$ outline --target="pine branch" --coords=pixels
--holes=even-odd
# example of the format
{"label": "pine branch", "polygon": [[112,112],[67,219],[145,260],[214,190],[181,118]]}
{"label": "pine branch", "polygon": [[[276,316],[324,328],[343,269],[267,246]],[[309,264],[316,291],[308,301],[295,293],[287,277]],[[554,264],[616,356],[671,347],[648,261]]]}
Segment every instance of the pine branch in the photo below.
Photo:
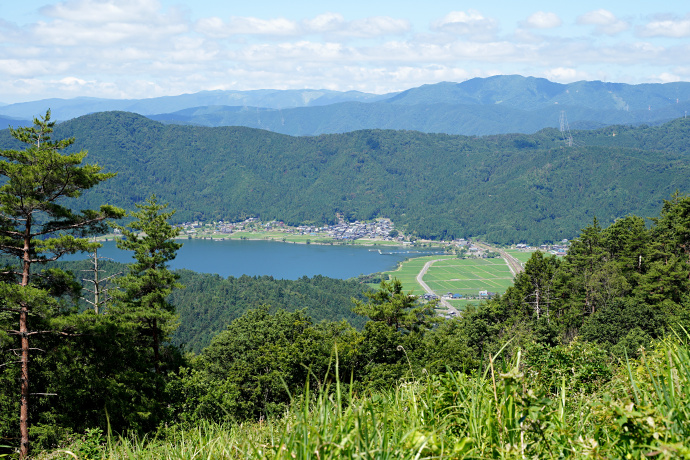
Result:
{"label": "pine branch", "polygon": [[10,330],[6,332],[14,335],[23,336],[31,336],[41,334],[49,334],[51,333],[71,337],[82,336],[86,335],[79,333],[80,334],[66,332],[62,331],[49,330],[39,331],[35,331],[23,333],[19,331],[14,330]]}

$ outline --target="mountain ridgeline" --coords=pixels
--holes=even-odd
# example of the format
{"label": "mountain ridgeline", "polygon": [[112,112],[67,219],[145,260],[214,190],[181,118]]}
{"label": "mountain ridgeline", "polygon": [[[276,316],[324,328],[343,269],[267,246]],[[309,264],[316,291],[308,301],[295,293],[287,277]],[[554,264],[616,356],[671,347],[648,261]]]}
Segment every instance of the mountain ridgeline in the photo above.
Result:
{"label": "mountain ridgeline", "polygon": [[[662,201],[677,190],[690,190],[689,157],[690,121],[681,118],[657,127],[612,126],[592,131],[573,131],[574,145],[569,147],[558,129],[545,129],[533,135],[516,134],[473,137],[405,131],[368,130],[311,137],[295,137],[244,127],[207,127],[166,125],[132,113],[108,112],[85,116],[57,125],[56,138],[76,137],[75,148],[90,151],[87,160],[119,175],[82,196],[76,205],[84,208],[107,202],[130,209],[153,193],[177,210],[176,221],[229,219],[240,220],[253,215],[265,220],[279,219],[291,224],[334,222],[337,212],[351,220],[390,217],[399,228],[423,238],[481,237],[494,243],[541,242],[572,238],[595,217],[604,224],[631,213],[644,216],[655,215]],[[8,131],[0,132],[0,148],[12,146]]]}
{"label": "mountain ridgeline", "polygon": [[561,112],[565,113],[572,128],[589,129],[615,124],[659,124],[686,115],[690,107],[690,82],[634,85],[596,81],[584,81],[562,84],[539,78],[516,75],[500,75],[486,78],[474,78],[460,83],[446,82],[425,85],[400,92],[379,95],[352,91],[343,92],[311,89],[293,90],[211,91],[135,100],[119,100],[92,98],[52,99],[12,104],[0,108],[0,115],[21,121],[52,108],[54,119],[66,120],[91,113],[106,111],[127,111],[137,113],[165,123],[207,126],[245,126],[292,135],[315,135],[367,129],[417,130],[422,132],[473,135],[515,133],[532,133],[547,127],[560,127]]}

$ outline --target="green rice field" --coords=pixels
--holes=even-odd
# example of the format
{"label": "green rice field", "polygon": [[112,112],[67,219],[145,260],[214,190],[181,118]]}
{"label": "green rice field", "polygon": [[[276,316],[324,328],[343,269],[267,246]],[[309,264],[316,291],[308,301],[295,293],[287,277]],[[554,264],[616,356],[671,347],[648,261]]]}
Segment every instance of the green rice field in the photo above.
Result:
{"label": "green rice field", "polygon": [[506,252],[510,255],[511,255],[520,261],[520,263],[524,265],[529,259],[536,250],[529,250],[507,249]]}
{"label": "green rice field", "polygon": [[513,277],[505,261],[501,257],[492,259],[453,259],[438,261],[434,263],[424,277],[424,280],[434,292],[440,295],[450,292],[466,295],[478,295],[479,291],[485,290],[502,294],[507,288],[513,284]]}
{"label": "green rice field", "polygon": [[[383,273],[389,277],[400,279],[406,291],[412,291],[416,296],[426,293],[416,280],[417,275],[428,261],[435,261],[424,276],[424,280],[436,294],[441,295],[451,292],[466,295],[477,296],[480,290],[485,290],[502,294],[507,288],[513,284],[513,277],[506,263],[502,258],[488,259],[460,259],[450,256],[429,256],[411,259],[404,262],[398,270]],[[454,300],[450,303],[461,308],[469,301],[466,300]]]}
{"label": "green rice field", "polygon": [[406,292],[409,291],[416,295],[423,295],[425,292],[423,288],[417,283],[416,278],[419,273],[427,262],[431,260],[444,259],[450,259],[454,256],[433,255],[435,256],[428,256],[412,258],[402,263],[398,269],[393,271],[384,272],[383,275],[388,275],[391,279],[396,278],[400,280]]}

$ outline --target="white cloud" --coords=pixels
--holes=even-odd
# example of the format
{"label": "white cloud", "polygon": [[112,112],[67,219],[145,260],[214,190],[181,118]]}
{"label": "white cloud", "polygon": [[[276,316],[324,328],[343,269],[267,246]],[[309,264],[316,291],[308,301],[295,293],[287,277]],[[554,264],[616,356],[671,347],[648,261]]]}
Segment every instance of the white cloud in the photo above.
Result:
{"label": "white cloud", "polygon": [[324,33],[336,31],[342,29],[345,25],[345,19],[341,14],[328,12],[328,13],[321,14],[311,19],[306,19],[302,21],[304,27],[308,32],[319,33]]}
{"label": "white cloud", "polygon": [[280,18],[266,20],[252,17],[232,17],[226,24],[222,19],[215,17],[201,19],[197,23],[195,28],[199,33],[218,38],[226,38],[239,35],[270,36],[282,37],[291,36],[303,36],[317,34],[329,37],[342,37],[369,38],[390,35],[397,35],[405,33],[411,29],[408,21],[385,16],[370,17],[351,21],[346,21],[342,15],[334,13],[325,13],[299,22]]}
{"label": "white cloud", "polygon": [[472,38],[479,40],[485,40],[494,35],[498,27],[496,19],[486,17],[476,10],[468,10],[467,12],[461,11],[454,11],[449,13],[442,18],[432,23],[431,27],[435,30],[466,36],[472,36]]}
{"label": "white cloud", "polygon": [[346,58],[355,51],[337,43],[321,43],[303,40],[298,42],[286,42],[273,45],[271,44],[259,44],[246,47],[234,54],[234,58],[239,60],[256,61],[263,61],[274,65],[288,60],[305,62],[342,60]]}
{"label": "white cloud", "polygon": [[683,78],[678,75],[672,73],[666,72],[662,72],[661,74],[653,76],[659,81],[659,82],[664,83],[676,82],[683,81]]}
{"label": "white cloud", "polygon": [[577,23],[583,25],[595,25],[595,33],[613,36],[622,32],[630,28],[630,24],[627,22],[618,18],[610,11],[603,9],[599,9],[588,12],[582,15],[577,18]]}
{"label": "white cloud", "polygon": [[43,7],[40,11],[43,15],[64,21],[97,24],[117,22],[136,22],[145,23],[152,17],[157,16],[161,6],[157,0],[70,0]]}
{"label": "white cloud", "polygon": [[538,11],[529,16],[525,21],[521,22],[521,26],[526,28],[545,29],[553,28],[558,27],[562,25],[562,21],[559,16],[552,12],[548,12]]}
{"label": "white cloud", "polygon": [[12,59],[0,59],[0,75],[4,75],[5,77],[22,78],[30,77],[38,75],[49,75],[57,69],[52,69],[52,64],[46,61],[40,60]]}
{"label": "white cloud", "polygon": [[167,13],[163,12],[158,0],[70,0],[41,8],[41,13],[52,19],[48,21],[39,21],[29,27],[33,35],[32,39],[45,46],[85,47],[115,45],[129,42],[141,47],[148,47],[155,43],[173,36],[186,33],[189,29],[188,20],[180,10],[172,8]]}
{"label": "white cloud", "polygon": [[[540,10],[500,37],[498,21],[475,10],[452,11],[422,30],[414,30],[407,18],[384,16],[346,18],[336,10],[301,18],[263,17],[206,17],[195,22],[178,9],[161,7],[163,0],[63,0],[42,9],[42,20],[19,26],[0,19],[0,101],[7,102],[31,99],[85,95],[103,97],[148,97],[213,89],[320,88],[382,92],[399,90],[437,81],[461,81],[471,77],[521,73],[563,81],[619,76],[617,81],[673,81],[679,78],[690,79],[690,70],[680,70],[677,64],[687,62],[690,46],[683,41],[671,47],[668,40],[634,40],[628,34],[614,40],[567,35],[562,23],[573,19]],[[636,32],[647,37],[688,37],[690,18],[656,16]],[[602,9],[579,16],[577,23],[590,26],[598,34],[616,34],[631,27],[629,23]]]}
{"label": "white cloud", "polygon": [[405,20],[397,19],[386,16],[379,16],[377,17],[372,17],[351,21],[342,33],[344,35],[355,37],[369,38],[381,36],[403,34],[410,30],[410,26],[409,22]]}
{"label": "white cloud", "polygon": [[591,75],[586,72],[578,70],[573,68],[563,67],[558,67],[556,68],[548,69],[543,73],[546,78],[552,81],[564,83],[567,83],[584,80],[588,80],[592,79]]}
{"label": "white cloud", "polygon": [[682,38],[690,37],[690,14],[685,19],[673,18],[661,18],[650,21],[648,24],[637,29],[637,35],[644,37],[659,37]]}
{"label": "white cloud", "polygon": [[235,35],[235,34],[254,35],[272,35],[277,36],[296,35],[300,33],[300,28],[297,22],[282,18],[278,18],[266,20],[252,17],[231,17],[226,26],[229,33]]}
{"label": "white cloud", "polygon": [[122,23],[92,24],[79,24],[61,20],[48,23],[40,22],[34,25],[34,33],[39,42],[44,45],[59,46],[91,47],[96,46],[112,45],[124,43],[135,43],[141,47],[147,47],[158,41],[166,39],[172,36],[187,32],[187,25],[174,23],[166,24]]}
{"label": "white cloud", "polygon": [[0,44],[14,39],[14,38],[19,36],[21,34],[21,30],[15,25],[3,20],[0,17]]}

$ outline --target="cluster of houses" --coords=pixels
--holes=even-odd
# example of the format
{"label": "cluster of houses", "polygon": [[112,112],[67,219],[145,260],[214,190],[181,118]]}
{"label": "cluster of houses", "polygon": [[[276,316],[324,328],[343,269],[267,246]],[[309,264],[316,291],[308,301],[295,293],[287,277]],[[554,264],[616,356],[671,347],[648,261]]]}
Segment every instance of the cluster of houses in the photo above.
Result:
{"label": "cluster of houses", "polygon": [[[472,300],[484,300],[489,299],[495,297],[498,293],[485,290],[480,290],[477,295],[462,294],[449,292],[445,294],[440,297],[445,300],[457,300],[461,299]],[[427,293],[422,296],[423,299],[428,301],[440,299],[438,295],[429,293]]]}
{"label": "cluster of houses", "polygon": [[397,240],[402,241],[403,236],[398,236],[394,229],[393,223],[387,219],[380,219],[374,222],[364,222],[356,221],[351,223],[342,221],[336,225],[320,227],[310,226],[300,226],[290,231],[304,235],[315,235],[319,233],[327,233],[329,237],[335,240],[354,240],[362,238],[380,239],[387,240]]}
{"label": "cluster of houses", "polygon": [[[246,230],[250,227],[255,227],[260,224],[257,218],[252,217],[240,222],[227,222],[222,220],[209,223],[204,223],[199,221],[187,222],[177,225],[181,230],[183,234],[192,235],[201,232],[212,231],[210,232],[229,234],[238,231]],[[267,224],[263,224],[262,226],[279,227],[284,227],[284,223],[275,221]]]}
{"label": "cluster of houses", "polygon": [[539,246],[538,248],[529,246],[525,244],[517,244],[516,247],[518,249],[531,251],[532,250],[538,249],[543,252],[553,254],[553,255],[564,256],[567,254],[569,243],[567,239],[563,239],[560,243],[556,244],[544,244]]}
{"label": "cluster of houses", "polygon": [[191,236],[203,232],[209,232],[227,234],[251,229],[272,230],[278,229],[288,233],[303,235],[315,235],[325,233],[335,240],[353,240],[363,238],[402,241],[404,236],[399,236],[392,222],[388,219],[379,219],[374,222],[348,222],[342,221],[336,225],[328,226],[314,226],[304,225],[296,227],[288,227],[281,221],[273,221],[266,223],[262,223],[256,218],[249,218],[241,222],[226,222],[222,220],[211,223],[204,223],[199,221],[187,222],[178,225],[184,235]]}

